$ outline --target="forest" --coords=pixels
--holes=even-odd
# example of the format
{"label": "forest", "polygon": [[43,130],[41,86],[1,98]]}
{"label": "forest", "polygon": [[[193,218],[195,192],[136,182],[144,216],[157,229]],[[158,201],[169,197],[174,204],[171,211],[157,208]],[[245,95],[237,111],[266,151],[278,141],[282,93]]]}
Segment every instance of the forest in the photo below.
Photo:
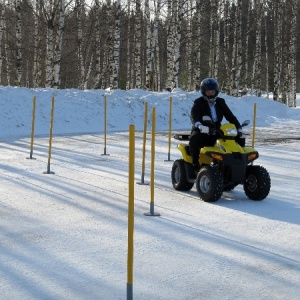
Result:
{"label": "forest", "polygon": [[300,90],[300,81],[296,79],[300,76],[298,37],[300,30],[299,0],[116,0],[3,0],[0,3],[1,14],[0,25],[0,85],[7,85],[32,88],[42,87],[60,89],[68,88],[85,89],[125,89],[140,88],[154,91],[171,90],[177,87],[187,91],[198,90],[201,80],[206,77],[215,77],[220,83],[222,92],[235,96],[249,93],[259,96],[263,93],[274,100],[282,102],[291,107],[296,107],[296,92]]}

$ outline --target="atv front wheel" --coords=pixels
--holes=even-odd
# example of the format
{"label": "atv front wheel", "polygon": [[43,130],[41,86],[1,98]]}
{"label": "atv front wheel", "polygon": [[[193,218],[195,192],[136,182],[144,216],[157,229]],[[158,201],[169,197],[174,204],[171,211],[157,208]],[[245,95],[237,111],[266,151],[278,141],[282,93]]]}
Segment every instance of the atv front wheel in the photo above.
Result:
{"label": "atv front wheel", "polygon": [[258,201],[265,199],[268,195],[270,191],[271,185],[271,180],[268,172],[264,167],[260,166],[252,166],[252,165],[247,167],[246,175],[246,179],[244,183],[244,189],[245,193],[249,199],[253,200]]}
{"label": "atv front wheel", "polygon": [[196,188],[198,192],[201,199],[206,202],[214,202],[220,199],[222,195],[223,191],[223,178],[221,173],[218,169],[211,166],[206,166],[201,168],[197,176],[196,181]]}
{"label": "atv front wheel", "polygon": [[177,159],[173,164],[171,173],[172,183],[173,186],[175,190],[184,191],[192,190],[190,189],[193,187],[194,183],[190,182],[188,182],[185,167],[184,165],[185,163],[183,159]]}

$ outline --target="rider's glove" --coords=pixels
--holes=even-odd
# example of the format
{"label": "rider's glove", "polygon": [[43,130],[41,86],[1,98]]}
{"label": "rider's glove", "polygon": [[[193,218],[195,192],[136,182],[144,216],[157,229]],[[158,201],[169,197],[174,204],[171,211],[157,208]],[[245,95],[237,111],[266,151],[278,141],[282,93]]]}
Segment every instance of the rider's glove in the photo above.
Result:
{"label": "rider's glove", "polygon": [[239,127],[238,132],[239,137],[244,139],[244,137],[245,139],[247,134],[242,130],[244,129],[240,128]]}
{"label": "rider's glove", "polygon": [[204,133],[209,134],[209,127],[203,125],[199,122],[195,122],[194,126],[199,129],[201,133]]}

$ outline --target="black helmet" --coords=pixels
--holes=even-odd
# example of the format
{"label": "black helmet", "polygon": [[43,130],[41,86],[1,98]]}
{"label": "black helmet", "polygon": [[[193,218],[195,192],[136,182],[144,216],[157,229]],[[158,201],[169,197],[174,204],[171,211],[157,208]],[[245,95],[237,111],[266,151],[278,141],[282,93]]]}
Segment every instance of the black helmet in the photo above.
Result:
{"label": "black helmet", "polygon": [[211,90],[215,90],[216,92],[215,96],[213,97],[217,97],[218,93],[219,95],[220,90],[218,81],[213,78],[206,78],[201,82],[200,87],[200,89],[204,97],[205,95],[206,97],[205,93],[206,91]]}

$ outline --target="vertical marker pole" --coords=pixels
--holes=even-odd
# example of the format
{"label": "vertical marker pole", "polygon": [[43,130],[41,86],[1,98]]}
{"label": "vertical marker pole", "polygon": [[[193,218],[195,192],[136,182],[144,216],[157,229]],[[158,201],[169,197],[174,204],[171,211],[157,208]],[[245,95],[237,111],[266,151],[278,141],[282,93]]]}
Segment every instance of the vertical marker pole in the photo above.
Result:
{"label": "vertical marker pole", "polygon": [[50,130],[49,141],[48,158],[47,171],[43,173],[49,174],[53,174],[55,173],[50,171],[51,150],[52,152],[52,134],[53,130],[54,112],[54,97],[52,97],[51,115],[50,118]]}
{"label": "vertical marker pole", "polygon": [[147,129],[148,111],[148,102],[145,102],[144,107],[144,125],[143,140],[142,157],[142,167],[141,182],[137,182],[137,184],[149,184],[144,182],[145,168],[145,161],[146,143],[146,133]]}
{"label": "vertical marker pole", "polygon": [[110,155],[106,153],[106,148],[107,132],[107,97],[105,94],[104,99],[104,153],[101,155]]}
{"label": "vertical marker pole", "polygon": [[34,159],[33,156],[33,152],[34,136],[35,122],[36,106],[36,96],[34,96],[33,100],[32,115],[32,119],[31,136],[30,153],[30,155],[29,159]]}
{"label": "vertical marker pole", "polygon": [[164,161],[170,161],[170,157],[171,143],[171,139],[172,123],[172,96],[170,97],[170,101],[169,118],[169,126],[168,143],[168,159]]}
{"label": "vertical marker pole", "polygon": [[127,300],[133,300],[133,252],[134,242],[133,238],[134,228],[134,177],[135,155],[135,127],[131,124],[129,128],[129,182],[128,217],[128,246],[127,269]]}
{"label": "vertical marker pole", "polygon": [[252,142],[252,148],[254,148],[255,135],[256,123],[256,103],[254,103],[254,110],[253,123],[253,127]]}
{"label": "vertical marker pole", "polygon": [[145,213],[144,215],[149,216],[160,216],[160,214],[158,213],[154,213],[154,183],[155,157],[155,144],[156,124],[156,109],[157,108],[153,107],[152,112],[152,132],[151,151],[151,177],[150,186],[151,194],[150,211],[149,213]]}

